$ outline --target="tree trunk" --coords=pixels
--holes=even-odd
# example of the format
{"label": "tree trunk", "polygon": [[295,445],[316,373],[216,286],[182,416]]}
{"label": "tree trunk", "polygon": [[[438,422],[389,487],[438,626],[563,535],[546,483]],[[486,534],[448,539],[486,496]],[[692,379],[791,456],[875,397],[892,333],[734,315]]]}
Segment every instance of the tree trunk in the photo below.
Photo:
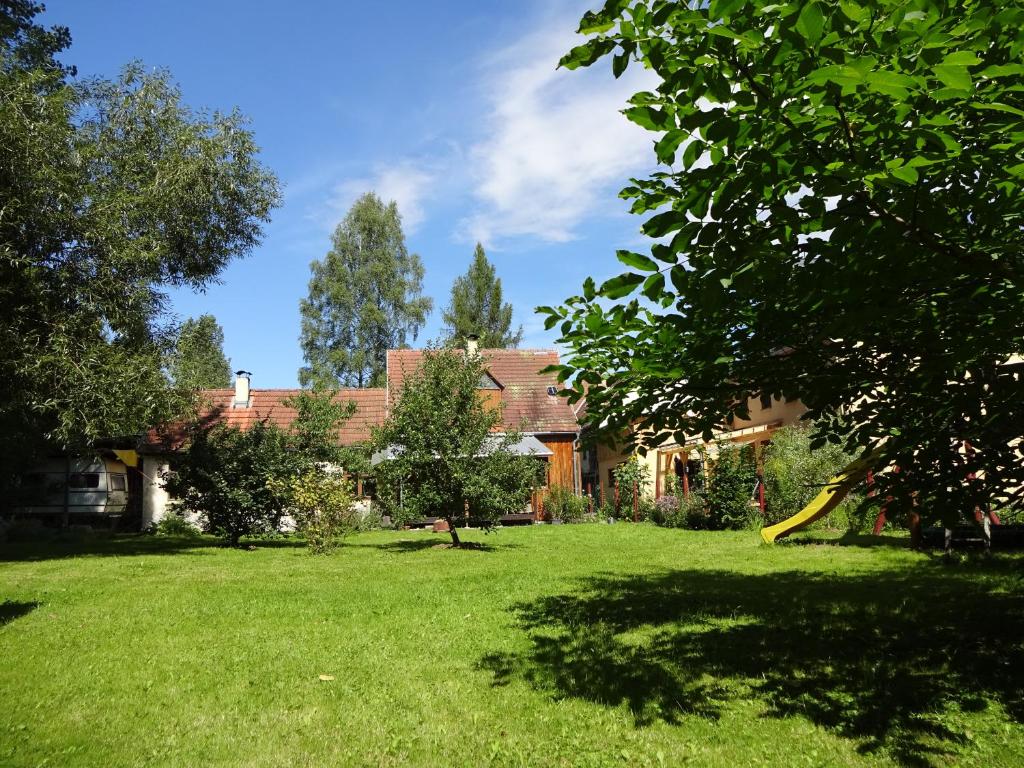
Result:
{"label": "tree trunk", "polygon": [[446,518],[449,526],[449,531],[452,539],[453,547],[461,548],[461,542],[458,535],[454,521],[454,519],[450,518]]}

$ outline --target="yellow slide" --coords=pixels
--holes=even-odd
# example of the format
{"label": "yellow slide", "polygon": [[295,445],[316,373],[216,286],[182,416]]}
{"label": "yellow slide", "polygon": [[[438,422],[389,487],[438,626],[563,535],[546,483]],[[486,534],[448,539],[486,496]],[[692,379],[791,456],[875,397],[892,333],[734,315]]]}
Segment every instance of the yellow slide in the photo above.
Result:
{"label": "yellow slide", "polygon": [[874,463],[872,456],[867,459],[859,459],[850,464],[839,474],[832,478],[819,494],[799,512],[780,523],[761,529],[761,536],[766,543],[775,543],[780,539],[805,527],[828,514],[839,504],[852,488],[864,479]]}

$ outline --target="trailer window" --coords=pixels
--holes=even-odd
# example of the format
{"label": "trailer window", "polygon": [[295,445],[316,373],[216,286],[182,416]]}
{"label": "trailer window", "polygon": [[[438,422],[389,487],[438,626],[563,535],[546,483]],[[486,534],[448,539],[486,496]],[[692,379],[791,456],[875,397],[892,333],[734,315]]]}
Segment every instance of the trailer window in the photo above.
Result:
{"label": "trailer window", "polygon": [[71,473],[68,479],[68,486],[72,488],[99,488],[99,473]]}
{"label": "trailer window", "polygon": [[110,490],[115,491],[126,491],[126,478],[125,474],[116,473],[118,474],[110,474]]}

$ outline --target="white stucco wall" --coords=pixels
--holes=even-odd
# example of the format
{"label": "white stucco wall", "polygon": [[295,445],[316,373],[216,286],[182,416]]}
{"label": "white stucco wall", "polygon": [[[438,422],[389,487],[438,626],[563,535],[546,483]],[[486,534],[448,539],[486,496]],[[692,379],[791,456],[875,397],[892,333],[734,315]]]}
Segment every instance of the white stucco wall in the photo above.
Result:
{"label": "white stucco wall", "polygon": [[161,475],[169,469],[167,462],[156,457],[144,456],[141,462],[141,468],[143,477],[142,488],[142,524],[143,530],[160,521],[166,513],[169,495],[162,485]]}

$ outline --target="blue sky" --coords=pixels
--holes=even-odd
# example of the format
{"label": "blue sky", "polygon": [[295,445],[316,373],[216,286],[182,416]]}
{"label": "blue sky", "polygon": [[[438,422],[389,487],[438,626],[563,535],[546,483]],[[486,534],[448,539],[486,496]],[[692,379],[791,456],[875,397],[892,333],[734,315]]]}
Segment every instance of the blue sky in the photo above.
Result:
{"label": "blue sky", "polygon": [[223,272],[222,282],[204,294],[174,293],[173,307],[180,319],[210,311],[225,329],[225,349],[234,367],[252,370],[256,387],[296,387],[300,355],[298,303],[306,294],[310,262],[327,253],[330,233],[356,197],[369,189],[399,204],[410,250],[420,254],[426,269],[424,293],[434,299],[435,309],[416,344],[438,337],[452,281],[467,269],[476,240],[483,242],[525,332],[524,347],[552,346],[556,335],[545,332],[533,309],[576,293],[587,274],[600,280],[616,273],[615,249],[640,246],[639,220],[616,195],[630,176],[650,172],[654,163],[650,136],[618,114],[630,94],[650,85],[639,70],[614,81],[605,62],[588,71],[555,71],[559,56],[577,43],[577,20],[592,3],[479,0],[475,2],[261,2],[257,0],[156,2],[48,0],[44,22],[69,26],[74,43],[65,58],[84,75],[112,76],[130,59],[170,69],[191,107],[228,110],[236,106],[250,118],[264,161],[284,182],[284,204],[275,211],[261,246]]}

